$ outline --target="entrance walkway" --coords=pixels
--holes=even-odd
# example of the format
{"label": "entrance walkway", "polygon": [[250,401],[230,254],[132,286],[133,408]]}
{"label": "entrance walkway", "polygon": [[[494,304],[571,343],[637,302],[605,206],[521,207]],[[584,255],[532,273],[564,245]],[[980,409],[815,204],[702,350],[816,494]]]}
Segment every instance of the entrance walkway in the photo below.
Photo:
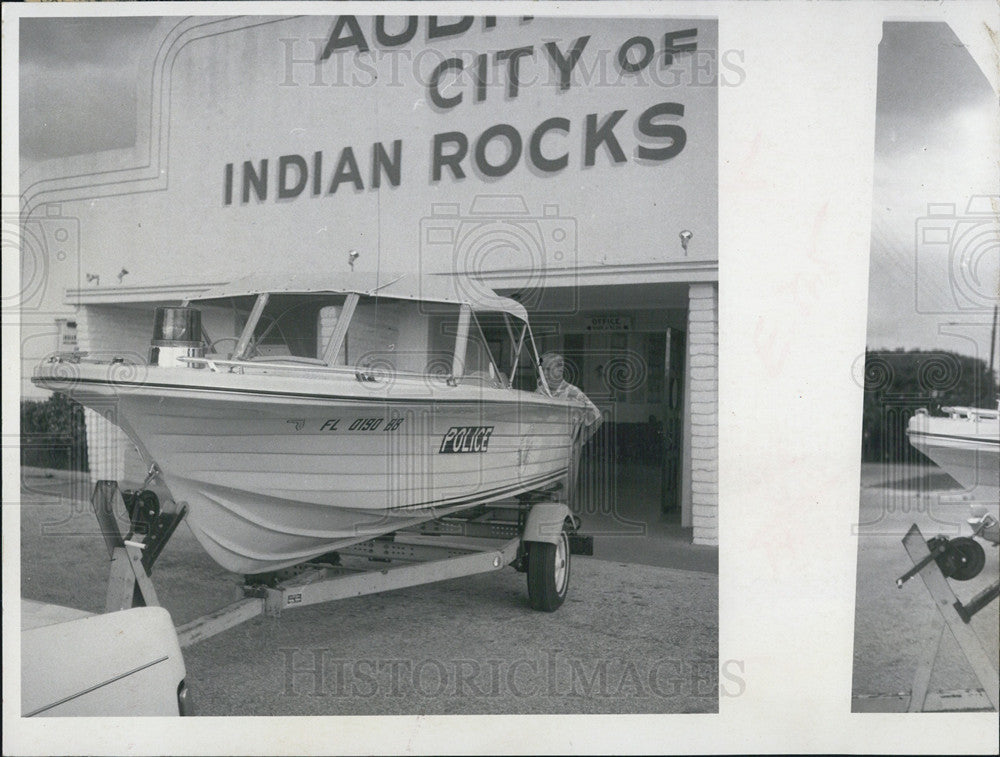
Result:
{"label": "entrance walkway", "polygon": [[679,509],[663,514],[659,510],[660,472],[657,466],[631,463],[624,475],[618,475],[614,490],[599,496],[594,492],[581,491],[580,503],[575,511],[582,519],[582,534],[594,536],[594,557],[606,560],[718,574],[718,547],[692,544],[692,528],[681,528]]}

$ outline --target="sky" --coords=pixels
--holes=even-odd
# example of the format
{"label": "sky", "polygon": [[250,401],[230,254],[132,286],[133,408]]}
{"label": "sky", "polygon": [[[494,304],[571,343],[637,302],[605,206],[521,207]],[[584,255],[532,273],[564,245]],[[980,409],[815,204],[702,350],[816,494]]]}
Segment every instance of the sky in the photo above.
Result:
{"label": "sky", "polygon": [[[945,23],[885,23],[879,51],[870,278],[868,345],[873,348],[943,349],[988,358],[992,300],[997,299],[999,250],[995,220],[969,210],[970,199],[999,193],[997,101],[986,79],[950,28]],[[21,20],[21,171],[43,159],[130,146],[135,139],[137,57],[157,19],[123,18],[106,19]],[[936,219],[927,216],[930,204],[946,207],[935,209]]]}
{"label": "sky", "polygon": [[[999,194],[997,101],[984,75],[946,23],[886,22],[879,51],[870,276],[868,343],[871,348],[916,348],[949,350],[988,359],[992,303],[996,301],[1000,255],[996,216],[988,201],[970,209],[970,198]],[[934,208],[933,216],[928,213],[928,205],[955,206],[950,217],[947,208]]]}
{"label": "sky", "polygon": [[41,160],[131,146],[135,142],[137,67],[145,40],[157,22],[156,18],[117,17],[113,18],[64,18],[57,20],[24,18],[20,20],[20,72],[21,80],[19,109],[22,171]]}

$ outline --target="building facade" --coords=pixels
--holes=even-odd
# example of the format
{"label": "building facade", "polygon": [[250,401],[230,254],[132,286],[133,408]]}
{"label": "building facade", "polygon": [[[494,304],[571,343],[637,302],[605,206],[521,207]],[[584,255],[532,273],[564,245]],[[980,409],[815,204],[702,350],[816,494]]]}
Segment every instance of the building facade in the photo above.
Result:
{"label": "building facade", "polygon": [[[672,519],[692,529],[695,543],[718,544],[718,50],[716,21],[703,19],[589,19],[506,17],[164,17],[149,35],[137,79],[137,137],[132,148],[45,161],[22,176],[22,230],[35,246],[24,257],[21,288],[38,299],[24,320],[24,371],[54,348],[50,336],[75,321],[78,350],[147,355],[154,311],[246,274],[307,271],[332,277],[345,270],[467,275],[523,302],[541,348],[564,352],[570,376],[602,409],[608,422],[585,456],[583,494],[595,509],[614,501],[625,482],[641,481],[647,516]],[[131,463],[127,443],[116,429],[88,411],[88,437],[94,478],[121,478]]]}

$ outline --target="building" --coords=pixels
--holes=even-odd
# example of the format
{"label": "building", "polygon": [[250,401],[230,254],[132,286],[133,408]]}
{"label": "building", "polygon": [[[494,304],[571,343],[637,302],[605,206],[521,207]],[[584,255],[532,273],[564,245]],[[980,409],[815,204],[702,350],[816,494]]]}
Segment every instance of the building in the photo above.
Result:
{"label": "building", "polygon": [[[138,73],[136,137],[134,147],[45,161],[22,176],[23,289],[25,301],[25,368],[51,350],[56,318],[76,320],[78,349],[147,354],[153,311],[247,273],[304,270],[414,271],[426,274],[466,273],[526,304],[540,347],[565,353],[570,376],[605,412],[609,422],[587,457],[595,508],[619,479],[643,474],[650,483],[650,515],[677,513],[698,544],[717,544],[718,188],[718,24],[706,19],[592,19],[493,17],[263,17],[163,18],[150,33]],[[91,412],[87,430],[94,476],[120,477],[127,455],[122,436]]]}

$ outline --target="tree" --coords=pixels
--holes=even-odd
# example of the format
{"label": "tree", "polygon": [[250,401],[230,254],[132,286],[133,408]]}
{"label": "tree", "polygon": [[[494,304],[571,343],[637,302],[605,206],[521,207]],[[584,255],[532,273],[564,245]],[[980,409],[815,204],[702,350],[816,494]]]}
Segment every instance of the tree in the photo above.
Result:
{"label": "tree", "polygon": [[940,415],[943,406],[993,407],[997,395],[996,378],[985,361],[951,352],[912,350],[901,350],[865,352],[862,459],[867,462],[927,462],[926,458],[909,444],[906,434],[907,423],[917,409],[926,407],[930,413]]}
{"label": "tree", "polygon": [[57,393],[43,401],[22,400],[20,410],[21,465],[76,470],[88,470],[85,425],[82,406]]}

